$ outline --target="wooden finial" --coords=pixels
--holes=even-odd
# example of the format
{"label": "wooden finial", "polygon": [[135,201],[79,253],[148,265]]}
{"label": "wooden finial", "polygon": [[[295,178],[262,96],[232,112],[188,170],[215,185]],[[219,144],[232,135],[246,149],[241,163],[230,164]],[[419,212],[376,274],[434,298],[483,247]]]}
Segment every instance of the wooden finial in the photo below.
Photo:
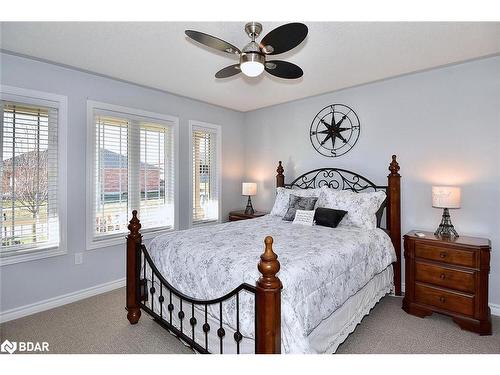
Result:
{"label": "wooden finial", "polygon": [[260,257],[258,265],[258,269],[262,275],[256,282],[256,292],[255,301],[256,305],[255,326],[255,354],[277,354],[281,352],[281,294],[282,284],[280,280],[276,275],[280,269],[280,264],[277,259],[278,257],[272,250],[273,238],[269,236],[265,238],[265,251]]}
{"label": "wooden finial", "polygon": [[279,161],[278,168],[277,166],[277,171],[278,175],[283,175],[284,169],[282,165],[282,161]]}
{"label": "wooden finial", "polygon": [[267,289],[281,288],[281,282],[276,275],[280,269],[280,264],[278,260],[278,256],[274,252],[272,248],[273,239],[270,235],[265,238],[265,249],[264,253],[260,256],[260,260],[258,264],[258,270],[262,275],[257,282],[257,286]]}
{"label": "wooden finial", "polygon": [[138,241],[137,240],[143,237],[140,233],[141,225],[139,220],[137,217],[137,211],[133,209],[132,214],[132,218],[129,223],[128,228],[130,232],[128,236],[128,238]]}
{"label": "wooden finial", "polygon": [[400,167],[396,159],[396,155],[392,155],[392,161],[389,166],[389,170],[390,170],[392,176],[400,176],[399,173]]}
{"label": "wooden finial", "polygon": [[284,187],[285,183],[284,182],[284,169],[282,165],[282,161],[279,161],[278,168],[277,166],[276,185],[278,187]]}

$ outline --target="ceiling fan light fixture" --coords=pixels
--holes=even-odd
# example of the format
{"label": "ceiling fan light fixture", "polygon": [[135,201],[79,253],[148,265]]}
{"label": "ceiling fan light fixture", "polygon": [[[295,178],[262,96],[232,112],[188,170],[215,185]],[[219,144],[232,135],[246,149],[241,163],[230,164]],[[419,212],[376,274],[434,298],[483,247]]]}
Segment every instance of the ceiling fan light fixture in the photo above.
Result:
{"label": "ceiling fan light fixture", "polygon": [[303,42],[309,32],[307,26],[301,23],[288,23],[280,26],[272,30],[258,43],[255,41],[262,31],[262,25],[257,22],[250,22],[245,25],[245,31],[251,40],[244,48],[240,50],[232,44],[225,41],[219,38],[205,33],[193,30],[185,30],[186,36],[198,43],[202,44],[210,48],[239,57],[239,63],[227,66],[216,72],[215,78],[220,79],[228,78],[239,74],[240,72],[249,77],[256,77],[260,75],[265,71],[271,75],[279,78],[288,79],[298,79],[303,76],[303,72],[300,67],[292,63],[281,60],[275,60],[266,62],[266,56],[282,54],[296,47]]}
{"label": "ceiling fan light fixture", "polygon": [[243,53],[240,58],[240,68],[243,74],[249,77],[256,77],[263,73],[264,69],[265,58],[262,54],[254,52],[248,53]]}

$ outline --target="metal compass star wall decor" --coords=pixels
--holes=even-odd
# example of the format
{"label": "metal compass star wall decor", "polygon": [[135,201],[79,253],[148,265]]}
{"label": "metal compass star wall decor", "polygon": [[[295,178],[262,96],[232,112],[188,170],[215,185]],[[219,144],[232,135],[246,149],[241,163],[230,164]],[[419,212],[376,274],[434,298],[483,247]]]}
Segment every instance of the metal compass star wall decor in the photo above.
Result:
{"label": "metal compass star wall decor", "polygon": [[355,112],[348,106],[341,104],[332,104],[320,110],[313,120],[310,127],[310,139],[312,144],[316,151],[325,156],[330,157],[338,157],[348,152],[356,143],[359,137],[360,131],[360,124],[359,119]]}

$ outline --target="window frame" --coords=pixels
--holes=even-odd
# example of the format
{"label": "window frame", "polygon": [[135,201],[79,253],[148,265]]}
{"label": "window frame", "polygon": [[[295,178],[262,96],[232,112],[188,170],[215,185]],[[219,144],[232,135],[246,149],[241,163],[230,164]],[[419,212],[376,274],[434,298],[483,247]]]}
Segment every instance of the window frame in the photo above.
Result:
{"label": "window frame", "polygon": [[95,146],[95,134],[94,111],[97,110],[116,113],[116,117],[123,116],[127,116],[139,118],[143,120],[169,122],[173,124],[173,154],[175,159],[173,163],[174,171],[174,223],[173,228],[167,229],[162,228],[142,231],[144,240],[151,239],[159,234],[166,233],[178,230],[179,226],[179,119],[173,116],[147,111],[140,109],[111,104],[92,100],[87,100],[87,140],[86,161],[87,165],[86,172],[86,228],[85,232],[86,240],[86,251],[99,249],[116,245],[124,244],[124,233],[111,234],[109,238],[104,238],[96,241],[94,238],[93,227],[94,219],[92,216],[93,210],[94,164]]}
{"label": "window frame", "polygon": [[[13,264],[67,254],[67,114],[68,100],[67,96],[41,91],[5,85],[0,85],[0,100],[16,102],[28,105],[57,108],[58,110],[58,117],[57,130],[58,134],[57,149],[58,158],[57,197],[57,205],[59,225],[59,242],[58,246],[40,246],[28,249],[22,249],[16,250],[13,254],[6,256],[0,255],[0,266]],[[1,120],[3,125],[3,117]]]}
{"label": "window frame", "polygon": [[[188,219],[189,228],[217,224],[222,222],[222,165],[222,128],[220,125],[194,120],[189,120],[189,132],[188,141],[189,145],[188,149],[189,153],[189,221]],[[193,129],[205,129],[211,131],[215,131],[216,137],[216,148],[215,152],[216,158],[216,179],[218,187],[217,191],[218,207],[218,219],[204,222],[194,222],[193,219],[193,143]]]}

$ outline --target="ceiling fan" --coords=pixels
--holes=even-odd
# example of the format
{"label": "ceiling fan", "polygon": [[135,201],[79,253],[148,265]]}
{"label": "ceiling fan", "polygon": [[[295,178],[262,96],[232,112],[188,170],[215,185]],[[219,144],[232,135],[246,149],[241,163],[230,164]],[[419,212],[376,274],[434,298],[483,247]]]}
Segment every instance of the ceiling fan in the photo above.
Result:
{"label": "ceiling fan", "polygon": [[250,22],[245,25],[245,31],[252,40],[242,50],[223,40],[213,36],[198,31],[190,30],[186,30],[185,34],[192,39],[204,45],[229,54],[234,55],[239,57],[239,63],[225,67],[215,74],[215,78],[228,78],[241,72],[247,76],[252,77],[256,77],[265,71],[274,76],[287,79],[295,79],[300,78],[303,74],[302,68],[292,63],[281,60],[274,60],[266,61],[266,57],[283,53],[289,51],[297,46],[306,38],[308,31],[307,26],[301,23],[289,23],[280,26],[271,31],[258,43],[256,39],[260,34],[262,30],[262,25],[257,22]]}

